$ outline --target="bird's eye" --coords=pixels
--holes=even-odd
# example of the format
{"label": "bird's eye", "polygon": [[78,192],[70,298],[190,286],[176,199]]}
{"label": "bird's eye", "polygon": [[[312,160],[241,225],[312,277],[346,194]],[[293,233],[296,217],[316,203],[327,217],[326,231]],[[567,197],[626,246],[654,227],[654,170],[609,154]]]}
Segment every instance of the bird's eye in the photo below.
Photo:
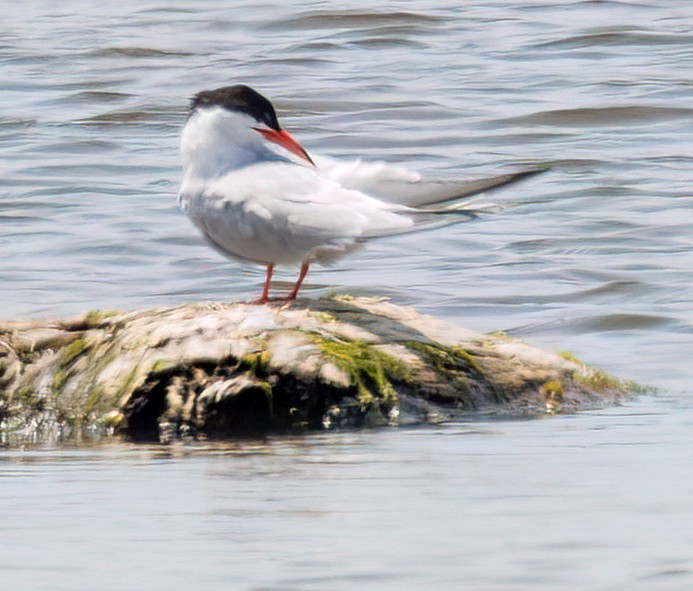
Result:
{"label": "bird's eye", "polygon": [[275,119],[269,113],[265,113],[264,115],[263,113],[262,121],[268,128],[273,129],[277,129],[278,125]]}

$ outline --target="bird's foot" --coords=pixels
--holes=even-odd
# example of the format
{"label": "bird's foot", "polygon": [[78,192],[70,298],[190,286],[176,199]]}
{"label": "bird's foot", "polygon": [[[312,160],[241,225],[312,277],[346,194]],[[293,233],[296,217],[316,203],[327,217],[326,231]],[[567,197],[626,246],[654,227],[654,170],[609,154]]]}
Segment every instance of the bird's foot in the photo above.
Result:
{"label": "bird's foot", "polygon": [[294,300],[290,300],[285,297],[261,297],[254,300],[248,302],[248,305],[263,305],[271,303],[283,302],[286,303]]}

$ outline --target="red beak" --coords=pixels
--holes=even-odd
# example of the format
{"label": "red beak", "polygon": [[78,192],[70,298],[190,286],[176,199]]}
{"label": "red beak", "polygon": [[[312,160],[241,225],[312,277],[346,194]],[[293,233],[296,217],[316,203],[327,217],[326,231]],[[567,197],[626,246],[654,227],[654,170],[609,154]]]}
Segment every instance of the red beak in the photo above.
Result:
{"label": "red beak", "polygon": [[269,141],[277,144],[292,153],[308,161],[311,165],[315,166],[313,161],[303,147],[285,130],[277,130],[279,131],[254,128],[260,133]]}

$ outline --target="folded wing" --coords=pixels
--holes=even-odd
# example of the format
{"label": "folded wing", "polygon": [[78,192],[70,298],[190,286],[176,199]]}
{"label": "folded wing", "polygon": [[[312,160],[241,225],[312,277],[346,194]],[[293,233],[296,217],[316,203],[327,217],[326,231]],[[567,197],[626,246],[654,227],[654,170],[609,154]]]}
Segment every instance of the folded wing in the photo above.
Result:
{"label": "folded wing", "polygon": [[496,176],[466,181],[440,181],[424,179],[421,175],[402,167],[382,162],[364,162],[360,160],[342,161],[322,157],[316,160],[319,173],[326,178],[333,180],[344,187],[358,190],[387,201],[413,207],[436,206],[466,199],[479,194],[493,191],[548,170],[547,168],[535,167]]}

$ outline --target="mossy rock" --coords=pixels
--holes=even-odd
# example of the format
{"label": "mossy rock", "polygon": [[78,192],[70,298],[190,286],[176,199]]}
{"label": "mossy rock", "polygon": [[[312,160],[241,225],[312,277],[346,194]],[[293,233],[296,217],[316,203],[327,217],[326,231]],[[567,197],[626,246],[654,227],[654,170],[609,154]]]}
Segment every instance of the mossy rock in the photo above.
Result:
{"label": "mossy rock", "polygon": [[29,441],[40,443],[122,436],[137,440],[168,440],[181,437],[235,437],[331,428],[406,424],[456,419],[469,413],[538,415],[574,411],[618,402],[638,388],[587,366],[571,356],[547,353],[504,335],[480,335],[376,298],[335,297],[301,301],[290,307],[211,303],[129,312],[90,312],[78,318],[0,323],[0,443],[9,444]]}

